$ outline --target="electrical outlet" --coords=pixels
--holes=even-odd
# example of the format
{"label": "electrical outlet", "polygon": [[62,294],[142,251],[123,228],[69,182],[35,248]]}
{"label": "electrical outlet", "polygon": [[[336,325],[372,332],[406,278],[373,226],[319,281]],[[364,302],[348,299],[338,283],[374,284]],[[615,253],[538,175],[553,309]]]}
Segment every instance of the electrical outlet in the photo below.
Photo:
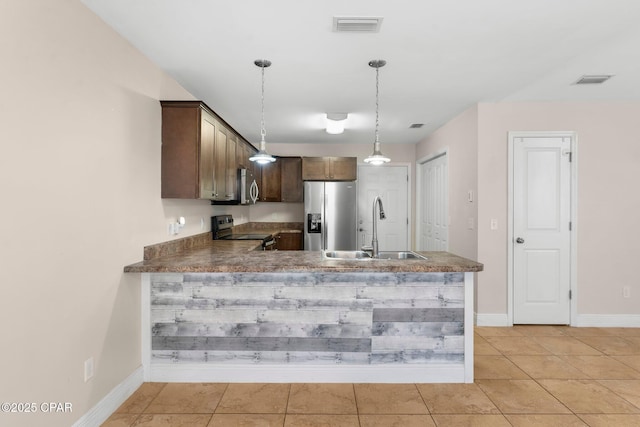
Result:
{"label": "electrical outlet", "polygon": [[623,298],[630,298],[630,287],[628,286],[624,286],[623,289]]}
{"label": "electrical outlet", "polygon": [[85,384],[87,382],[93,377],[94,373],[94,362],[93,357],[88,358],[84,363],[84,380]]}
{"label": "electrical outlet", "polygon": [[177,235],[182,227],[182,225],[177,222],[172,222],[168,224],[167,233],[170,235]]}
{"label": "electrical outlet", "polygon": [[201,217],[200,222],[200,227],[201,231],[204,231],[205,229],[205,219]]}

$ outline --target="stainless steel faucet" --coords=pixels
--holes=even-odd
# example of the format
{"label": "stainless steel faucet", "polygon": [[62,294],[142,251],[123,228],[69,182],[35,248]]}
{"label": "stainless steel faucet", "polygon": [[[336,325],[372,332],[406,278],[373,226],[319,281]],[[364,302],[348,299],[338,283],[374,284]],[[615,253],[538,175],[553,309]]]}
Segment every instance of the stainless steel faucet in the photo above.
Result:
{"label": "stainless steel faucet", "polygon": [[373,204],[373,216],[372,214],[373,222],[372,247],[372,257],[377,259],[379,252],[378,247],[377,230],[376,207],[379,204],[379,216],[380,220],[384,220],[386,217],[383,206],[382,201],[379,195],[374,198]]}

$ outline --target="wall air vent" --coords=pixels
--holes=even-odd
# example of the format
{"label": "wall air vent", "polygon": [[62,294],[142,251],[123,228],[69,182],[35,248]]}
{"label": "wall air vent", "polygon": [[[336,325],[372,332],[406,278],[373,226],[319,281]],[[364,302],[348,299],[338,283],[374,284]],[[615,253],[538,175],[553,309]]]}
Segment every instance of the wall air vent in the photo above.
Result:
{"label": "wall air vent", "polygon": [[596,84],[601,84],[610,79],[614,75],[584,75],[579,79],[573,84],[581,85]]}
{"label": "wall air vent", "polygon": [[341,32],[372,33],[379,32],[383,17],[337,17],[333,16],[333,32]]}
{"label": "wall air vent", "polygon": [[413,129],[417,129],[422,127],[425,125],[422,123],[414,123],[410,125],[409,128]]}

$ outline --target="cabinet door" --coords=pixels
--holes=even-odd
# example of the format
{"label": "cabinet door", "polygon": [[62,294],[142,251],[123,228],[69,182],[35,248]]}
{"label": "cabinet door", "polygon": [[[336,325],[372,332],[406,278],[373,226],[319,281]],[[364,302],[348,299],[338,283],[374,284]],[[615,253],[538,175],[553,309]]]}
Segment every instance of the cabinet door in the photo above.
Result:
{"label": "cabinet door", "polygon": [[280,232],[276,237],[278,250],[302,250],[302,233],[298,232]]}
{"label": "cabinet door", "polygon": [[249,146],[245,141],[240,138],[238,138],[236,150],[236,160],[238,168],[247,168],[247,169],[251,168],[250,160],[248,160],[250,156],[249,151]]}
{"label": "cabinet door", "polygon": [[225,128],[218,123],[216,123],[216,133],[214,155],[214,200],[225,200],[226,186],[227,175],[226,170],[226,158],[227,136],[227,132]]}
{"label": "cabinet door", "polygon": [[280,160],[275,162],[261,165],[262,171],[262,183],[260,200],[270,202],[281,202],[281,164]]}
{"label": "cabinet door", "polygon": [[237,162],[236,158],[237,142],[237,137],[233,132],[228,132],[226,152],[226,163],[225,167],[226,173],[225,200],[232,200],[236,198],[237,184]]}
{"label": "cabinet door", "polygon": [[[187,199],[210,198],[212,185],[211,181],[213,156],[211,151],[215,133],[214,125],[206,111],[198,101],[183,102],[161,101],[162,114],[161,177],[161,197]],[[209,182],[200,183],[201,178]]]}
{"label": "cabinet door", "polygon": [[329,157],[330,165],[330,179],[335,180],[351,181],[357,179],[357,158],[353,157]]}
{"label": "cabinet door", "polygon": [[200,142],[199,173],[199,199],[211,199],[214,194],[214,151],[216,128],[215,122],[212,116],[205,111],[201,110],[201,117]]}
{"label": "cabinet door", "polygon": [[329,174],[328,162],[322,157],[302,157],[302,172],[303,180],[312,180],[322,181],[330,179]]}
{"label": "cabinet door", "polygon": [[300,157],[284,157],[277,160],[281,163],[281,202],[302,202],[303,200],[302,160]]}

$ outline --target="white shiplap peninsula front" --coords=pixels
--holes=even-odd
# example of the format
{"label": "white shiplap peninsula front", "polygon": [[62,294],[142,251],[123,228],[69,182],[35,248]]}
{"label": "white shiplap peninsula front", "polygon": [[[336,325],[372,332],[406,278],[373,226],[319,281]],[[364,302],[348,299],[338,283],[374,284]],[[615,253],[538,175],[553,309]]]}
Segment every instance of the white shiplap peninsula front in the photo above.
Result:
{"label": "white shiplap peninsula front", "polygon": [[145,381],[190,382],[387,382],[394,383],[473,382],[473,275],[483,269],[481,264],[443,252],[421,252],[429,259],[404,261],[391,260],[341,261],[323,259],[320,252],[286,251],[267,253],[242,251],[234,255],[211,248],[201,248],[127,266],[124,271],[142,273],[142,347]]}

